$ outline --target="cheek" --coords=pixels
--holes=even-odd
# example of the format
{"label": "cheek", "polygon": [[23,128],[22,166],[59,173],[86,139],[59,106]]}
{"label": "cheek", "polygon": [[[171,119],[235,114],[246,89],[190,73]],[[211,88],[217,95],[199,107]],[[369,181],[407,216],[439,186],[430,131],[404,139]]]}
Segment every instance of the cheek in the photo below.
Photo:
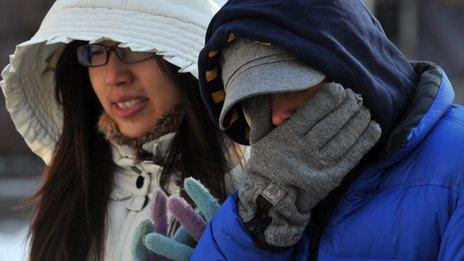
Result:
{"label": "cheek", "polygon": [[138,79],[145,79],[144,83],[144,87],[149,99],[151,100],[155,107],[164,112],[170,109],[175,105],[181,100],[181,90],[175,86],[171,79],[167,77],[164,73],[157,68],[154,71],[152,66],[144,72]]}
{"label": "cheek", "polygon": [[272,99],[273,111],[295,111],[306,103],[310,99],[313,97],[320,87],[315,85],[314,87],[301,91],[292,93],[288,93],[276,94],[272,95]]}
{"label": "cheek", "polygon": [[174,86],[171,82],[158,83],[160,84],[155,88],[154,88],[150,95],[151,96],[150,100],[154,102],[155,107],[157,107],[160,111],[163,114],[167,112],[180,102],[181,98],[181,94],[179,89]]}
{"label": "cheek", "polygon": [[274,114],[279,113],[290,112],[296,110],[300,105],[299,106],[299,101],[293,97],[287,94],[277,94],[271,96],[272,113]]}
{"label": "cheek", "polygon": [[90,68],[88,69],[88,73],[90,81],[93,86],[100,85],[101,82],[104,81],[104,73],[101,69],[103,68],[99,67],[96,67],[94,68]]}
{"label": "cheek", "polygon": [[314,95],[315,90],[308,89],[300,92],[290,93],[275,94],[271,96],[272,112],[272,121],[274,125],[278,126],[282,124],[287,120],[302,106]]}

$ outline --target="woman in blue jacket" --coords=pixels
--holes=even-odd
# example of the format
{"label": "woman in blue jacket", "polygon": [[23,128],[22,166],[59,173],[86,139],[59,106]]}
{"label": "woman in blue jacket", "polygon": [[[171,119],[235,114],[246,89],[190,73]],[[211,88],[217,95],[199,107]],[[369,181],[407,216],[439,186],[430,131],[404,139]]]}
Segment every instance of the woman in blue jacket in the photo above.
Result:
{"label": "woman in blue jacket", "polygon": [[[230,47],[239,39],[279,48],[295,57],[305,65],[326,75],[326,79],[340,84],[359,95],[382,131],[379,141],[343,179],[340,185],[315,207],[311,207],[311,219],[302,235],[297,233],[298,242],[292,245],[269,244],[269,234],[263,235],[262,225],[269,226],[268,214],[269,207],[255,199],[257,205],[251,212],[258,219],[245,220],[243,190],[228,199],[210,223],[198,244],[192,260],[282,260],[286,259],[307,260],[370,260],[374,259],[431,260],[464,260],[464,202],[463,198],[464,176],[464,108],[453,104],[454,94],[451,84],[443,70],[432,63],[410,63],[388,39],[377,21],[360,1],[350,0],[300,0],[284,1],[230,0],[215,16],[209,25],[205,47],[200,54],[199,67],[201,91],[213,118],[234,141],[245,144],[252,141],[253,125],[248,135],[246,109],[253,106],[242,96],[243,101],[231,96],[227,88],[232,78],[242,74],[241,68],[254,66],[245,63],[230,74],[227,61],[235,59]],[[266,187],[260,195],[266,195],[261,202],[269,202],[280,198],[278,189]],[[286,78],[288,82],[298,81],[281,71],[274,79]],[[255,74],[248,78],[252,84],[264,74]],[[305,205],[297,200],[301,194],[297,194],[295,204]],[[238,56],[241,50],[232,47]]]}

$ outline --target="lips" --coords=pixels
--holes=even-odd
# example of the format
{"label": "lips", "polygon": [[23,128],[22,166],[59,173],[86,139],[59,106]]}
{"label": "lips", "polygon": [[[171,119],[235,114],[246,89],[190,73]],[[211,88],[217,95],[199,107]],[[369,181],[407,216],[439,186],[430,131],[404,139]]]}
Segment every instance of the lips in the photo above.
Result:
{"label": "lips", "polygon": [[125,97],[119,97],[115,99],[111,102],[111,106],[116,116],[123,118],[127,118],[135,116],[138,113],[146,107],[148,99],[144,97],[123,96]]}

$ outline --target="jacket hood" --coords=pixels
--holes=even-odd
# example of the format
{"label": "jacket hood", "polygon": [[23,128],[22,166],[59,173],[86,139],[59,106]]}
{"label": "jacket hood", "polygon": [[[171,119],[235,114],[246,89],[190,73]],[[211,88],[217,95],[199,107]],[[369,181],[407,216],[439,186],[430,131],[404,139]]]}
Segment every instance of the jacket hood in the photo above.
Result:
{"label": "jacket hood", "polygon": [[14,54],[10,56],[10,63],[3,69],[1,85],[6,101],[6,106],[17,129],[33,152],[37,154],[48,164],[51,160],[56,143],[61,134],[63,120],[62,107],[54,99],[54,78],[56,64],[66,44],[74,40],[80,40],[94,43],[109,40],[119,42],[121,47],[127,47],[135,51],[154,52],[180,68],[179,72],[190,73],[197,78],[197,66],[198,54],[201,49],[209,20],[219,8],[212,0],[130,0],[124,1],[104,0],[98,1],[58,0],[48,12],[36,34],[29,40],[17,46]]}
{"label": "jacket hood", "polygon": [[[385,151],[379,158],[378,164],[373,165],[360,175],[351,185],[347,193],[352,195],[352,201],[359,200],[371,190],[379,180],[386,177],[384,173],[390,167],[400,162],[416,151],[420,146],[440,123],[453,107],[453,103],[455,96],[453,87],[448,77],[441,67],[429,62],[420,62],[412,64],[416,72],[420,77],[418,85],[412,94],[411,101],[406,110],[401,120],[393,130],[385,145]],[[398,175],[390,175],[387,179],[397,179]],[[444,134],[448,138],[442,139],[443,141],[451,139],[449,134]],[[419,176],[424,177],[425,173],[419,172]],[[447,172],[442,169],[440,173],[444,174]],[[454,128],[451,132],[459,133]],[[435,146],[443,148],[442,144]]]}
{"label": "jacket hood", "polygon": [[[331,80],[351,89],[363,97],[365,106],[371,111],[373,118],[381,125],[383,134],[380,142],[384,142],[400,119],[405,109],[411,94],[418,81],[418,77],[405,57],[386,36],[379,23],[360,0],[336,0],[332,1],[320,0],[263,1],[255,0],[229,0],[214,17],[209,26],[206,37],[206,44],[199,56],[199,77],[202,96],[208,107],[212,117],[217,123],[226,95],[220,77],[218,54],[225,45],[239,37],[279,47],[293,54],[309,66],[325,73]],[[229,127],[225,132],[237,142],[247,144],[246,135],[246,124],[240,109],[234,107],[224,117]]]}

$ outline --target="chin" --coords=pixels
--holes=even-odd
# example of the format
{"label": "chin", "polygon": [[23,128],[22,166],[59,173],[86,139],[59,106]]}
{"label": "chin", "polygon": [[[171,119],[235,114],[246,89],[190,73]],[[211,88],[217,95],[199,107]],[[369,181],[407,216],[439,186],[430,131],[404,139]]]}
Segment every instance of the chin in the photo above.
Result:
{"label": "chin", "polygon": [[146,134],[148,132],[147,130],[143,130],[135,128],[133,127],[135,126],[130,126],[132,127],[124,128],[120,128],[120,130],[121,134],[129,138],[139,138]]}

